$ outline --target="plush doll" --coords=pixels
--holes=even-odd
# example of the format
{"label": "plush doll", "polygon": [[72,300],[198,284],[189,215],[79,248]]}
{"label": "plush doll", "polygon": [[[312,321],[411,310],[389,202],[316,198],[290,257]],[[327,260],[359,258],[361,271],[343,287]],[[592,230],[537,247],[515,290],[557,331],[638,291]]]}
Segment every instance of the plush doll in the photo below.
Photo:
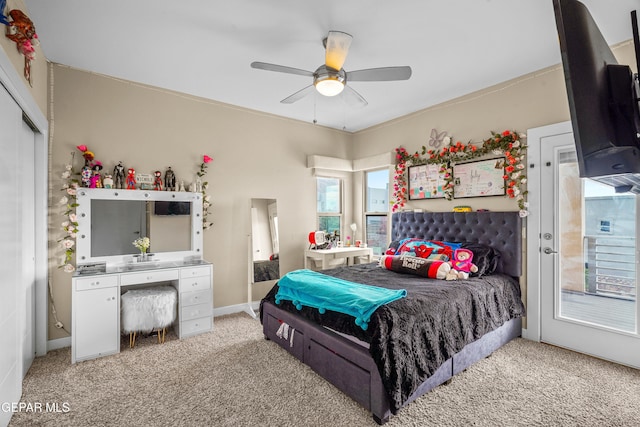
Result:
{"label": "plush doll", "polygon": [[468,278],[470,273],[474,273],[478,271],[478,267],[472,262],[473,256],[473,252],[467,249],[461,249],[463,248],[454,250],[453,258],[451,261],[451,271],[447,275],[447,280],[466,279]]}

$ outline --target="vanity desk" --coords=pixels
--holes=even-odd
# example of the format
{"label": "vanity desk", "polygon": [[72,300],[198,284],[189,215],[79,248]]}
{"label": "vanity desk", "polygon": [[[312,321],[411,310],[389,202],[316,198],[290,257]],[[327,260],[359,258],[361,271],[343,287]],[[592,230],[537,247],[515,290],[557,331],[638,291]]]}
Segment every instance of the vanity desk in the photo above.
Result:
{"label": "vanity desk", "polygon": [[117,353],[120,351],[120,295],[129,288],[137,288],[150,285],[169,284],[178,290],[178,307],[174,330],[179,339],[211,331],[213,326],[212,310],[213,306],[212,265],[204,261],[191,262],[141,263],[108,268],[102,273],[75,273],[72,279],[72,363]]}
{"label": "vanity desk", "polygon": [[[121,295],[131,289],[162,285],[172,285],[178,292],[176,321],[172,324],[179,339],[213,330],[213,296],[212,265],[203,260],[202,215],[202,193],[82,188],[78,190],[76,211],[78,226],[76,259],[79,267],[72,278],[72,363],[120,352],[121,322]],[[149,237],[153,261],[140,262],[132,242],[141,237]]]}

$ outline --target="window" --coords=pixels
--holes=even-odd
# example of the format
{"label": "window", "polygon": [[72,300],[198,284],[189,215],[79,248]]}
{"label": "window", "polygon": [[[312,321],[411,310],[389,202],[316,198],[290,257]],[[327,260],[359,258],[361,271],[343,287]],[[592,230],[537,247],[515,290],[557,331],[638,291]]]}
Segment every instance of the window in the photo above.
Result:
{"label": "window", "polygon": [[317,203],[318,225],[318,230],[325,231],[328,233],[337,233],[339,235],[341,231],[342,207],[342,181],[338,178],[333,178],[317,177]]}
{"label": "window", "polygon": [[369,247],[373,249],[374,254],[379,255],[383,254],[388,244],[388,222],[389,200],[389,169],[366,171],[365,176],[366,189],[365,192],[365,224],[366,242]]}

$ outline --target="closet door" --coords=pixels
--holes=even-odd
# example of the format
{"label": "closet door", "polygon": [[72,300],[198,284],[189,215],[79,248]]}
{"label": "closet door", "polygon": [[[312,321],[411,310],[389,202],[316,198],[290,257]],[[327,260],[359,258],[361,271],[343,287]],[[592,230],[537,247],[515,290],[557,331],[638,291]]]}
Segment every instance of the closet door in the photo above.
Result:
{"label": "closet door", "polygon": [[19,155],[21,167],[19,177],[21,190],[22,208],[20,213],[22,222],[21,233],[21,245],[22,268],[20,281],[19,298],[22,305],[22,323],[20,334],[22,342],[22,376],[25,376],[32,363],[35,356],[35,301],[36,285],[35,262],[36,255],[35,238],[35,223],[36,219],[35,208],[35,134],[28,124],[22,120],[19,133]]}
{"label": "closet door", "polygon": [[[24,313],[19,299],[20,291],[21,264],[22,260],[20,255],[23,223],[21,213],[22,206],[20,176],[20,169],[28,165],[21,164],[19,142],[22,119],[22,111],[1,85],[0,87],[0,159],[0,201],[2,201],[2,214],[0,214],[0,272],[0,330],[4,332],[0,333],[0,402],[18,402],[21,395],[22,364],[21,353],[21,337],[20,330]],[[0,411],[0,425],[6,425],[12,413],[5,411]]]}

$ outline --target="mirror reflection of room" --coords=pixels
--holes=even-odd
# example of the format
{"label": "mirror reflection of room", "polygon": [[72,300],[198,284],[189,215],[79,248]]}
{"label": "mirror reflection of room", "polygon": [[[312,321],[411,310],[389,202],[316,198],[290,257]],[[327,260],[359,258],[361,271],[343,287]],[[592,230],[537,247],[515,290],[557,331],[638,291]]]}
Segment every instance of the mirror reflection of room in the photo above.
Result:
{"label": "mirror reflection of room", "polygon": [[191,238],[190,202],[121,200],[109,200],[93,199],[91,203],[91,231],[92,235],[91,246],[91,257],[134,254],[139,251],[132,244],[133,240],[142,237],[149,237],[152,242],[149,252],[158,253],[166,252],[189,251],[192,245]]}
{"label": "mirror reflection of room", "polygon": [[280,277],[279,258],[279,245],[278,226],[277,203],[275,199],[251,199],[251,229],[253,283],[276,280]]}

